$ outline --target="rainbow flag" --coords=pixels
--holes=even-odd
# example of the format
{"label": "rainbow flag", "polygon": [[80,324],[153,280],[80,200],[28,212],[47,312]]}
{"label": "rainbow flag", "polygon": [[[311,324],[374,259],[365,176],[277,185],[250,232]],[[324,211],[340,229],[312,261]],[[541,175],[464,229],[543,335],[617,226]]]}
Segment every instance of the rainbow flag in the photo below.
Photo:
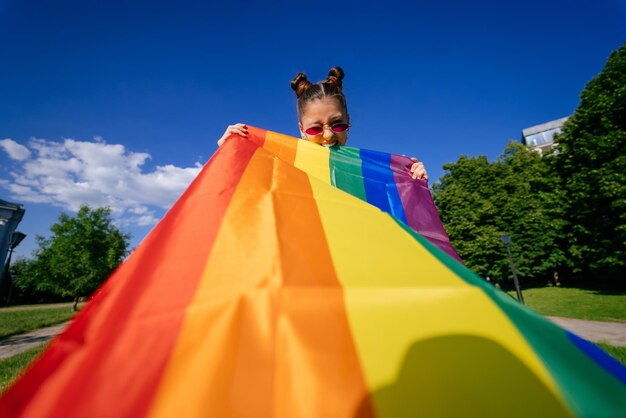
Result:
{"label": "rainbow flag", "polygon": [[409,179],[404,158],[345,147],[331,149],[252,127],[249,139],[231,138],[207,163],[202,172],[145,240],[96,293],[62,335],[56,338],[29,370],[0,398],[0,417],[192,417],[518,417],[626,417],[626,369],[594,345],[559,328],[497,290],[459,263],[431,206],[421,219],[414,207],[433,205],[423,183]]}

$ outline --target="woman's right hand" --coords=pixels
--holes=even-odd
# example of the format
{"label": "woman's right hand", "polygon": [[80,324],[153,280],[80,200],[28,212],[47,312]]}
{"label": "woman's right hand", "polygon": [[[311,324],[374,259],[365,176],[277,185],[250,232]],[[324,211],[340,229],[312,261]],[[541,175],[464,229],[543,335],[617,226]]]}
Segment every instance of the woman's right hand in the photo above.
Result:
{"label": "woman's right hand", "polygon": [[242,123],[238,123],[233,125],[229,125],[226,130],[222,137],[217,141],[218,147],[221,147],[229,136],[233,134],[237,134],[243,137],[248,137],[247,129],[247,125]]}

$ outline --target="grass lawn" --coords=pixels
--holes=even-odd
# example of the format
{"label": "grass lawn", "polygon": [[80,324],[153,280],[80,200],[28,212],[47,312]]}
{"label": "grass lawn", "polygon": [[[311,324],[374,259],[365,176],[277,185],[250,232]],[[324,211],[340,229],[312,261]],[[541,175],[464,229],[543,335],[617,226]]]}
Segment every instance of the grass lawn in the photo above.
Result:
{"label": "grass lawn", "polygon": [[[543,315],[593,320],[606,321],[626,322],[626,293],[617,292],[613,293],[601,291],[559,287],[546,287],[542,288],[521,289],[526,305]],[[515,297],[515,291],[508,293]]]}
{"label": "grass lawn", "polygon": [[0,393],[2,393],[19,375],[44,348],[46,344],[41,344],[40,346],[6,359],[0,360]]}
{"label": "grass lawn", "polygon": [[15,335],[35,330],[40,328],[65,322],[73,317],[75,313],[71,310],[71,305],[59,307],[55,305],[49,305],[47,308],[35,307],[28,309],[4,308],[0,309],[0,338],[5,338],[9,336]]}

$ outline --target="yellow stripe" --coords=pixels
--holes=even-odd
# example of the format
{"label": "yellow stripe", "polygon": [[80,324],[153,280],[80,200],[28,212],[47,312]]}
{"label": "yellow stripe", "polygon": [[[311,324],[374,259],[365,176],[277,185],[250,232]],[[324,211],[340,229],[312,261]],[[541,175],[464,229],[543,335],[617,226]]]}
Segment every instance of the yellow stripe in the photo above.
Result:
{"label": "yellow stripe", "polygon": [[317,178],[327,184],[330,184],[330,171],[329,166],[330,150],[327,148],[305,140],[299,140],[294,164],[296,168],[304,171],[310,176]]}
{"label": "yellow stripe", "polygon": [[[357,199],[312,178],[311,183],[338,277],[344,288],[349,321],[364,373],[379,417],[401,416],[413,407],[422,416],[519,416],[526,416],[533,407],[543,416],[570,416],[552,378],[542,365],[540,360],[513,324],[480,289],[469,285],[448,269],[396,224],[389,216]],[[523,409],[515,407],[520,393],[524,401]]]}

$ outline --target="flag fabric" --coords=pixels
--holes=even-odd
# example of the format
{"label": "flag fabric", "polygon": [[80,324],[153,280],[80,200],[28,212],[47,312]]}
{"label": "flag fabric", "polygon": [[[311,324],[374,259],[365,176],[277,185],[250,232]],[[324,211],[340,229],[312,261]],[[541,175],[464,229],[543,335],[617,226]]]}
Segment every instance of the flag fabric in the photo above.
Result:
{"label": "flag fabric", "polygon": [[0,417],[377,417],[517,417],[626,416],[626,370],[596,346],[556,326],[521,305],[464,267],[448,241],[424,182],[410,179],[407,158],[346,147],[329,148],[251,127],[248,138],[230,138],[146,239],[101,287],[63,333],[55,339],[36,362],[0,399]]}

